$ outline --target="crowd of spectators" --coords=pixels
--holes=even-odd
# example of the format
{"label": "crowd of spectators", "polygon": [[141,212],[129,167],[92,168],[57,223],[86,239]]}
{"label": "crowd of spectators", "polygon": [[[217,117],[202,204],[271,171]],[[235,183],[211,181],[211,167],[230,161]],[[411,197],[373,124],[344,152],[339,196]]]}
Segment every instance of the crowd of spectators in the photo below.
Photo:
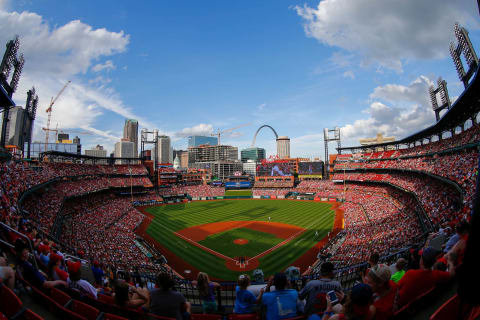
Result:
{"label": "crowd of spectators", "polygon": [[224,187],[219,187],[207,185],[173,185],[167,188],[163,188],[159,189],[159,194],[167,196],[182,194],[188,194],[192,197],[196,198],[207,197],[215,197],[224,196],[225,192]]}
{"label": "crowd of spectators", "polygon": [[254,188],[252,192],[253,196],[262,196],[275,197],[284,196],[288,193],[292,191],[292,188],[277,188],[273,189],[261,188]]}
{"label": "crowd of spectators", "polygon": [[357,264],[365,261],[370,252],[375,251],[383,255],[396,252],[418,241],[422,234],[422,230],[412,205],[413,201],[407,195],[392,197],[391,187],[368,187],[360,188],[358,187],[350,188],[346,193],[346,201],[343,205],[345,221],[344,242],[333,252],[326,250],[322,254],[331,256],[334,261],[344,266]]}

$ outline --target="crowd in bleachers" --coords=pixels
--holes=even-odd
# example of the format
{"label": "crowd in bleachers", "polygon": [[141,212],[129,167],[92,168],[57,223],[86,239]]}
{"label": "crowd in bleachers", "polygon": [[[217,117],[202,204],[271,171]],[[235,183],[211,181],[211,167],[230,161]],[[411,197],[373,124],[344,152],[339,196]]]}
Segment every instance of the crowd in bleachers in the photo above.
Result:
{"label": "crowd in bleachers", "polygon": [[43,188],[38,192],[32,194],[27,197],[24,202],[24,209],[30,214],[30,218],[36,221],[45,232],[49,232],[54,222],[60,208],[65,198],[77,196],[108,189],[112,187],[130,187],[130,184],[135,187],[140,186],[145,186],[152,185],[148,177],[140,176],[142,177],[86,177],[71,181],[61,181],[47,187]]}
{"label": "crowd in bleachers", "polygon": [[254,196],[264,196],[275,197],[284,196],[288,193],[292,191],[292,188],[277,188],[273,189],[263,188],[254,188],[252,192],[253,197]]}
{"label": "crowd in bleachers", "polygon": [[196,198],[205,197],[215,197],[224,196],[225,192],[224,187],[218,187],[207,185],[173,185],[167,188],[163,188],[159,189],[159,195],[169,195],[188,194],[192,197]]}
{"label": "crowd in bleachers", "polygon": [[414,243],[421,237],[422,233],[411,199],[406,195],[395,194],[395,198],[389,195],[393,192],[390,187],[352,187],[346,193],[346,201],[343,205],[345,219],[344,242],[334,254],[332,259],[344,265],[353,265],[366,260],[371,251],[375,251],[383,255],[395,252]]}
{"label": "crowd in bleachers", "polygon": [[[447,178],[459,184],[465,194],[460,193],[454,187],[439,180],[419,173],[337,172],[333,178],[340,180],[389,182],[413,193],[405,193],[390,187],[369,186],[348,184],[344,192],[344,185],[336,185],[331,182],[303,181],[295,188],[253,188],[253,196],[282,197],[290,192],[313,193],[317,196],[346,195],[346,201],[342,206],[345,217],[345,228],[338,238],[338,245],[325,247],[320,253],[339,266],[348,266],[367,261],[373,251],[382,256],[410,247],[422,240],[421,213],[423,207],[435,227],[441,227],[446,234],[463,221],[469,219],[475,187],[478,153],[474,151],[458,151],[449,154],[425,155],[427,153],[457,146],[478,140],[478,130],[473,128],[458,136],[408,150],[371,153],[365,162],[355,162],[364,168],[385,168],[406,169],[426,172]],[[49,233],[60,216],[62,220],[63,232],[60,240],[82,257],[105,267],[105,271],[112,269],[160,271],[160,267],[152,262],[135,243],[136,237],[134,229],[145,217],[132,206],[131,198],[121,198],[109,193],[94,193],[112,187],[144,186],[152,183],[145,175],[146,169],[140,166],[131,172],[136,177],[129,177],[131,166],[101,166],[70,164],[43,164],[32,169],[27,163],[9,161],[0,163],[0,176],[2,183],[0,190],[0,207],[1,221],[26,234],[34,241],[38,258],[41,262],[45,245],[51,248],[58,246],[39,235]],[[160,194],[152,193],[142,194],[134,199],[161,199],[161,195],[188,194],[195,198],[224,196],[224,188],[205,185],[184,186],[175,185],[160,189]],[[443,257],[439,252],[434,260],[446,266],[451,274],[461,261],[463,247],[453,244]],[[20,213],[17,203],[19,196],[29,188],[56,178],[69,176],[74,178],[64,178],[34,192],[26,198],[23,207],[28,214],[29,223]],[[419,157],[394,159],[400,155],[415,155]],[[10,232],[8,240],[14,242],[17,237]],[[419,265],[424,270],[430,270],[433,265]],[[464,244],[466,238],[462,234],[457,241]],[[399,282],[399,291],[409,284]],[[52,258],[59,246],[49,251]],[[106,175],[125,175],[122,177],[107,177]],[[73,201],[68,197],[81,196]],[[371,161],[378,158],[387,159],[380,161]],[[403,298],[402,305],[409,302]],[[418,197],[421,207],[413,195]],[[430,239],[441,235],[435,234]]]}

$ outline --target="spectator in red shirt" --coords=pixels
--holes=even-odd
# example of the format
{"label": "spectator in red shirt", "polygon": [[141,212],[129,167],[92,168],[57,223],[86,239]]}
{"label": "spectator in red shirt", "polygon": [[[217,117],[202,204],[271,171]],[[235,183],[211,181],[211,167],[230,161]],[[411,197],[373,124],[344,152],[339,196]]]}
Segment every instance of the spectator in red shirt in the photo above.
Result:
{"label": "spectator in red shirt", "polygon": [[420,261],[420,269],[414,270],[408,270],[403,277],[398,283],[399,293],[399,305],[400,307],[408,303],[416,298],[423,293],[434,287],[435,285],[448,282],[455,272],[455,268],[451,259],[448,260],[448,272],[437,270],[431,270],[436,261],[437,255],[437,251],[431,248],[427,248],[423,250]]}

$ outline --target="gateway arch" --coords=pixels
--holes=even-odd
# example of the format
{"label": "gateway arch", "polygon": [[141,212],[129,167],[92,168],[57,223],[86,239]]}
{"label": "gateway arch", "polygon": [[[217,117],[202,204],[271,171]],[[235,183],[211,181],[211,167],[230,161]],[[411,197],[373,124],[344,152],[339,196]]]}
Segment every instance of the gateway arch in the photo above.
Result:
{"label": "gateway arch", "polygon": [[268,125],[263,125],[259,127],[256,132],[253,139],[251,147],[254,147],[255,145],[257,135],[262,128],[267,127],[271,129],[275,135],[276,140],[278,140],[278,135],[276,131],[275,132],[274,128]]}

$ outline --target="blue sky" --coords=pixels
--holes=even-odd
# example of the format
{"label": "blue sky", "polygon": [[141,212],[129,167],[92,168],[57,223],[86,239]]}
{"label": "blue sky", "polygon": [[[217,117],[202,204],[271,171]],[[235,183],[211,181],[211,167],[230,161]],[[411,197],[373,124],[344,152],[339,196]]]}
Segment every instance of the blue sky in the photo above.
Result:
{"label": "blue sky", "polygon": [[[0,0],[1,44],[19,33],[27,62],[15,100],[19,105],[24,103],[26,90],[34,85],[37,89],[43,109],[68,79],[73,82],[54,108],[52,122],[67,132],[84,131],[92,134],[80,134],[85,149],[100,143],[112,152],[114,143],[121,137],[124,119],[128,117],[137,118],[141,127],[156,128],[172,137],[175,149],[186,149],[186,135],[230,128],[246,123],[251,124],[223,137],[223,142],[242,148],[249,147],[257,127],[268,123],[281,135],[290,136],[292,156],[323,157],[323,128],[342,127],[343,145],[358,145],[358,138],[374,136],[378,131],[401,138],[434,122],[426,89],[440,76],[447,80],[450,95],[453,99],[463,91],[448,53],[449,42],[453,40],[453,24],[459,22],[468,29],[474,46],[479,51],[480,41],[478,9],[474,0],[448,1],[384,0],[262,1],[149,1]],[[273,134],[267,130],[260,132],[256,145],[266,148],[269,155],[276,152]],[[46,115],[40,110],[37,117],[35,140],[45,139],[40,129],[46,122]]]}

